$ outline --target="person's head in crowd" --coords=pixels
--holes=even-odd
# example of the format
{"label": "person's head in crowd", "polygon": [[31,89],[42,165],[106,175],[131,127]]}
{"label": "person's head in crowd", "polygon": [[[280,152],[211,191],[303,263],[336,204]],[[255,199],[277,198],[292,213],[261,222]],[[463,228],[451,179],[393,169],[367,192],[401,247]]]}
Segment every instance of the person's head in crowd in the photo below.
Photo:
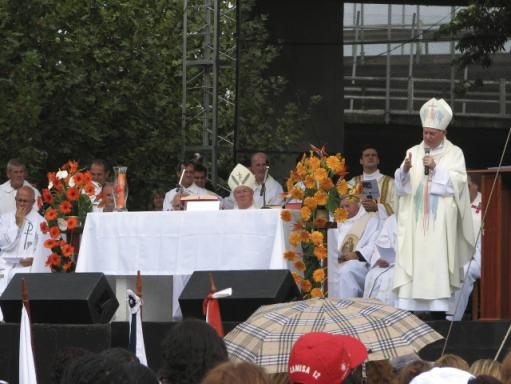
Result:
{"label": "person's head in crowd", "polygon": [[27,178],[27,173],[25,165],[20,159],[12,159],[8,161],[6,169],[6,175],[10,182],[12,189],[19,189],[24,183],[26,176]]}
{"label": "person's head in crowd", "polygon": [[231,173],[228,180],[228,184],[232,191],[235,202],[235,207],[239,209],[247,209],[253,206],[254,200],[253,194],[256,186],[255,178],[252,172],[248,168],[238,163]]}
{"label": "person's head in crowd", "polygon": [[31,187],[27,186],[22,186],[17,190],[15,199],[16,205],[16,210],[23,209],[28,214],[32,209],[34,205],[35,201],[35,192]]}
{"label": "person's head in crowd", "polygon": [[432,367],[432,363],[422,360],[417,360],[412,362],[411,362],[406,365],[399,371],[397,381],[398,384],[408,384],[417,376],[424,372],[429,371]]}
{"label": "person's head in crowd", "polygon": [[124,368],[126,372],[131,379],[132,384],[160,384],[157,375],[149,368],[137,362],[124,363]]}
{"label": "person's head in crowd", "polygon": [[209,372],[202,381],[201,384],[270,384],[269,376],[266,373],[262,367],[246,362],[234,363],[236,362],[226,362],[217,366],[210,371]]}
{"label": "person's head in crowd", "polygon": [[484,375],[489,375],[501,380],[503,379],[502,372],[502,364],[496,360],[488,359],[480,359],[473,362],[468,371],[475,376]]}
{"label": "person's head in crowd", "polygon": [[364,381],[362,366],[358,366],[357,368],[353,370],[351,377],[354,384],[394,384],[396,380],[396,375],[394,371],[392,366],[388,360],[381,360],[379,361],[370,361],[366,363],[366,380]]}
{"label": "person's head in crowd", "polygon": [[502,384],[502,381],[490,375],[479,375],[475,377],[468,380],[467,384]]}
{"label": "person's head in crowd", "polygon": [[179,162],[176,168],[176,175],[178,179],[178,184],[181,180],[181,186],[187,188],[191,186],[194,182],[194,172],[195,166],[193,162],[189,161],[185,161],[183,162]]}
{"label": "person's head in crowd", "polygon": [[266,171],[268,165],[269,167],[269,158],[265,153],[260,152],[254,153],[251,157],[250,171],[254,174],[257,183],[261,184],[263,182]]}
{"label": "person's head in crowd", "polygon": [[508,381],[511,381],[511,351],[509,351],[502,362],[501,368],[502,374],[502,381],[507,384]]}
{"label": "person's head in crowd", "polygon": [[467,372],[467,371],[451,367],[435,367],[428,371],[422,373],[414,378],[410,383],[413,384],[465,384],[474,376]]}
{"label": "person's head in crowd", "polygon": [[339,384],[343,382],[353,369],[365,361],[368,353],[366,347],[357,339],[350,336],[342,335],[337,335],[319,332],[312,332],[302,336],[296,341],[291,350],[288,363],[288,375],[290,384]]}
{"label": "person's head in crowd", "polygon": [[127,349],[118,347],[113,347],[115,348],[110,348],[103,351],[99,354],[118,363],[119,364],[130,363],[134,362],[139,364],[139,359],[134,353]]}
{"label": "person's head in crowd", "polygon": [[353,196],[348,195],[341,197],[340,207],[345,209],[348,215],[348,218],[351,218],[357,215],[359,211],[360,207],[360,198],[357,196]]}
{"label": "person's head in crowd", "polygon": [[194,168],[193,178],[195,185],[202,188],[206,188],[207,179],[208,173],[207,169],[204,165],[200,164],[196,164],[195,163]]}
{"label": "person's head in crowd", "polygon": [[470,201],[473,202],[476,198],[478,194],[479,190],[480,179],[480,175],[479,175],[473,174],[475,175],[468,175],[468,186],[470,198]]}
{"label": "person's head in crowd", "polygon": [[432,98],[423,105],[420,110],[420,114],[423,130],[423,138],[425,147],[433,149],[437,148],[442,143],[446,136],[447,132],[447,127],[452,119],[453,115],[452,110],[445,100]]}
{"label": "person's head in crowd", "polygon": [[363,172],[367,174],[371,174],[377,171],[378,167],[380,163],[379,155],[377,149],[372,146],[367,146],[362,149],[360,159],[360,165],[362,166]]}
{"label": "person's head in crowd", "polygon": [[91,354],[79,358],[72,361],[65,369],[60,384],[131,384],[132,382],[122,364],[120,364],[116,361],[104,356],[100,354]]}
{"label": "person's head in crowd", "polygon": [[286,372],[279,372],[281,373],[277,373],[269,374],[270,382],[272,384],[289,384],[288,375],[288,373]]}
{"label": "person's head in crowd", "polygon": [[459,356],[454,354],[445,354],[435,361],[434,366],[437,367],[450,367],[460,369],[465,371],[469,371],[469,365],[466,360]]}
{"label": "person's head in crowd", "polygon": [[96,182],[97,184],[101,186],[105,183],[107,178],[109,174],[109,170],[107,165],[105,161],[101,159],[94,159],[91,163],[90,167],[89,171],[90,170],[92,181]]}
{"label": "person's head in crowd", "polygon": [[165,194],[166,193],[162,190],[158,189],[153,191],[151,197],[151,204],[152,210],[157,211],[162,211],[163,209],[163,205]]}
{"label": "person's head in crowd", "polygon": [[203,321],[195,319],[186,319],[175,325],[168,333],[163,341],[162,350],[163,359],[160,380],[164,384],[168,383],[175,384],[194,384],[199,383],[210,370],[220,363],[227,361],[228,357],[226,348],[223,341],[212,327]]}
{"label": "person's head in crowd", "polygon": [[114,187],[112,182],[106,182],[103,186],[102,190],[103,196],[102,198],[104,203],[103,208],[103,212],[113,212],[114,208],[115,208],[114,195]]}
{"label": "person's head in crowd", "polygon": [[63,373],[67,366],[77,359],[87,355],[91,355],[93,353],[83,348],[72,347],[68,347],[56,353],[54,360],[52,364],[50,376],[50,384],[60,384]]}

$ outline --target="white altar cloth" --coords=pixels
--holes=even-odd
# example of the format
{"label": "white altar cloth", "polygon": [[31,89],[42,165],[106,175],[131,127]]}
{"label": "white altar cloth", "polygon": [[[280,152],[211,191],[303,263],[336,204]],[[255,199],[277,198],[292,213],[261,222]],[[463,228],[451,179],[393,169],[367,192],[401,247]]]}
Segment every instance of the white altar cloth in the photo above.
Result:
{"label": "white altar cloth", "polygon": [[285,248],[284,226],[280,218],[280,210],[272,209],[263,210],[232,210],[189,212],[182,211],[89,213],[83,231],[76,272],[102,272],[107,275],[135,275],[139,269],[142,275],[185,275],[202,270],[287,269],[287,263],[283,256]]}

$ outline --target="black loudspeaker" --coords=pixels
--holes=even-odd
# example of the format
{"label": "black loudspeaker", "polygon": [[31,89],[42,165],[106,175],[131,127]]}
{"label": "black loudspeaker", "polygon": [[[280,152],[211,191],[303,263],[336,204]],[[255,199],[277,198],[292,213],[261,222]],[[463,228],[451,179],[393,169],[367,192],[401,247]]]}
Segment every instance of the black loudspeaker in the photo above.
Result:
{"label": "black loudspeaker", "polygon": [[300,294],[299,290],[289,270],[243,270],[241,271],[206,271],[194,272],[179,298],[179,302],[183,317],[203,318],[202,305],[204,299],[210,291],[209,273],[211,273],[218,290],[232,288],[233,292],[231,297],[219,299],[222,322],[238,322],[245,321],[256,310],[262,305],[272,304],[296,300]]}
{"label": "black loudspeaker", "polygon": [[110,321],[119,304],[103,273],[21,273],[14,276],[0,298],[0,305],[6,322],[20,322],[21,312],[21,279],[25,279],[28,289],[32,323],[86,324],[95,323],[106,323]]}

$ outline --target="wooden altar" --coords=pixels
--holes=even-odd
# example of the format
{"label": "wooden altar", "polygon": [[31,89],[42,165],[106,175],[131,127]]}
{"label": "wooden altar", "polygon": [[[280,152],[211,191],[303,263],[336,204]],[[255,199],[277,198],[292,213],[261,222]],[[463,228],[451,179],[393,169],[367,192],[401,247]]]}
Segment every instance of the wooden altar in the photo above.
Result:
{"label": "wooden altar", "polygon": [[503,319],[511,319],[511,239],[510,235],[511,229],[511,167],[507,167],[500,171],[496,181],[495,188],[489,205],[487,208],[488,201],[496,173],[496,169],[475,170],[467,172],[475,178],[480,177],[480,191],[482,195],[482,216],[486,215],[483,226],[481,271],[480,290],[480,319],[488,320]]}

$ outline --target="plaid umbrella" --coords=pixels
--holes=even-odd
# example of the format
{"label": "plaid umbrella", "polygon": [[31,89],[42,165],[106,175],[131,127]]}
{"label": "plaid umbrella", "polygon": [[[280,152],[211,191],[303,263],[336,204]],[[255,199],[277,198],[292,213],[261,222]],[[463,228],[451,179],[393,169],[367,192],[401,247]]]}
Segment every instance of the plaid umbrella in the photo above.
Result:
{"label": "plaid umbrella", "polygon": [[262,306],[246,321],[240,324],[228,334],[224,338],[231,359],[251,362],[264,367],[268,373],[286,372],[289,353],[293,344],[301,335],[311,332],[324,332],[349,335],[360,339],[369,351],[369,360],[389,359],[416,352],[425,346],[443,337],[414,315],[408,312],[388,306],[377,300],[365,299],[331,299],[317,299]]}

